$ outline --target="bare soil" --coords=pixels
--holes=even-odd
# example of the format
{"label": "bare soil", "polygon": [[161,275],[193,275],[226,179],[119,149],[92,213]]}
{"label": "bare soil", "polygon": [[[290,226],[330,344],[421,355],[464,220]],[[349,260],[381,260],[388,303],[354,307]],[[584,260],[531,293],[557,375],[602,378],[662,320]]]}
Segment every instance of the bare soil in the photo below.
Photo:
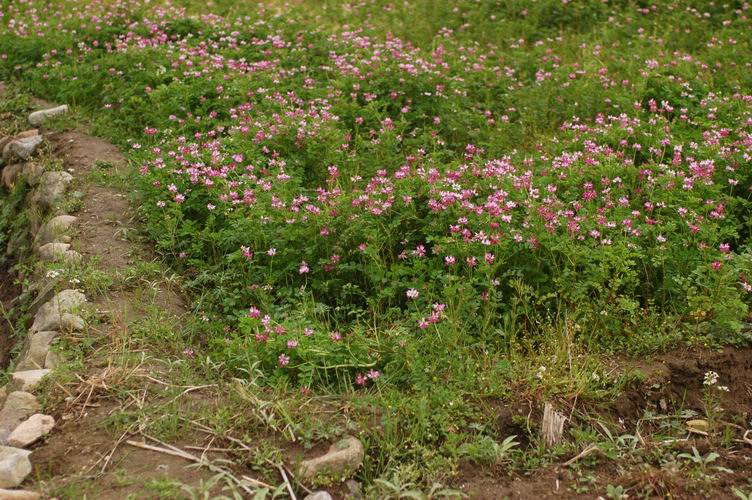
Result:
{"label": "bare soil", "polygon": [[[90,365],[85,373],[78,374],[83,381],[78,387],[68,389],[72,394],[69,402],[53,410],[58,425],[46,441],[33,450],[34,475],[49,481],[57,488],[73,482],[87,484],[80,492],[98,499],[121,499],[130,495],[146,499],[145,483],[153,479],[169,479],[195,486],[212,476],[204,470],[199,470],[185,459],[134,447],[118,441],[123,438],[106,425],[109,419],[123,408],[123,403],[105,396],[108,373],[106,367]],[[76,213],[74,247],[90,262],[103,271],[121,271],[133,262],[135,256],[143,257],[148,250],[124,238],[128,231],[135,232],[134,218],[127,196],[117,190],[86,181],[98,162],[106,162],[115,173],[127,165],[119,149],[108,142],[77,131],[46,135],[53,146],[54,154],[63,160],[66,168],[74,176],[76,188],[82,191],[82,206]],[[131,322],[139,319],[140,309],[137,299],[127,292],[116,291],[93,299],[98,308],[110,319],[89,334],[115,338],[127,330]],[[156,303],[172,314],[177,323],[186,312],[184,299],[174,290],[161,288],[156,289]],[[181,444],[206,445],[206,435],[196,435],[193,441]]]}

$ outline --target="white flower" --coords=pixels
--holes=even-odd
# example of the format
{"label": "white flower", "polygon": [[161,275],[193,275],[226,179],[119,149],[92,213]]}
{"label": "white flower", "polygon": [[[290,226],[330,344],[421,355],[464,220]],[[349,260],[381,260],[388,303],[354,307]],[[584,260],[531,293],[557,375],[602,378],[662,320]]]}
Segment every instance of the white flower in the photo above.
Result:
{"label": "white flower", "polygon": [[719,378],[719,374],[717,372],[713,371],[707,371],[704,375],[703,385],[707,386],[709,387],[714,385],[718,382]]}

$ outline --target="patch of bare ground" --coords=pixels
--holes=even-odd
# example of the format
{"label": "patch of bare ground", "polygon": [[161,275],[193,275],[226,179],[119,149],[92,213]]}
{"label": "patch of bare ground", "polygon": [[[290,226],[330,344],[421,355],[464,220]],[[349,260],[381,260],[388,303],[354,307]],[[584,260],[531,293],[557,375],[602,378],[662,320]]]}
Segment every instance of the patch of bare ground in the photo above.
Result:
{"label": "patch of bare ground", "polygon": [[[642,359],[626,358],[613,361],[612,368],[618,372],[641,373],[641,382],[625,391],[608,406],[588,411],[590,417],[612,423],[615,433],[635,436],[639,441],[640,454],[608,456],[600,450],[590,454],[588,460],[577,461],[575,454],[562,457],[553,464],[527,474],[511,473],[503,467],[480,467],[463,462],[452,485],[474,499],[525,498],[592,498],[605,495],[607,485],[620,485],[634,498],[677,498],[688,499],[731,498],[732,487],[737,486],[743,491],[749,491],[752,462],[752,432],[745,434],[752,424],[752,349],[728,347],[718,350],[687,347]],[[523,435],[526,430],[518,423],[531,414],[534,421],[538,420],[537,402],[518,401],[494,404],[497,413],[496,430],[500,436]],[[718,384],[728,387],[728,391],[714,390],[721,408],[714,429],[705,434],[686,431],[685,422],[691,418],[705,418],[707,387],[703,384],[705,373],[710,371],[718,373]],[[711,464],[728,470],[703,477],[690,474],[678,455],[684,453],[693,454],[694,447],[702,457],[715,452],[720,456]],[[670,439],[664,427],[670,420],[680,429]],[[529,444],[524,438],[519,440],[524,448]]]}
{"label": "patch of bare ground", "polygon": [[[147,393],[159,394],[160,385],[141,377],[144,390],[125,402],[110,397],[107,393],[108,386],[127,377],[158,375],[148,367],[136,367],[128,374],[114,372],[122,369],[104,365],[107,355],[99,356],[85,367],[86,372],[75,374],[80,383],[60,388],[69,395],[60,407],[51,409],[59,425],[44,443],[33,450],[34,475],[47,483],[45,489],[49,491],[68,491],[71,496],[82,495],[96,499],[151,498],[155,493],[144,486],[151,480],[169,480],[192,486],[208,480],[213,475],[182,457],[129,445],[128,440],[142,441],[137,428],[128,433],[116,433],[105,424],[128,406],[148,404]],[[98,163],[105,162],[116,172],[126,167],[126,163],[118,148],[107,142],[77,131],[47,135],[55,154],[76,179],[81,192],[81,206],[77,213],[75,246],[85,259],[100,270],[109,273],[117,273],[133,263],[134,256],[153,258],[148,249],[136,245],[124,237],[128,230],[134,230],[133,214],[127,196],[118,190],[89,181],[88,176]],[[104,338],[121,339],[131,323],[140,319],[142,306],[131,292],[114,290],[91,298],[108,319],[88,333]],[[173,289],[156,284],[153,303],[170,315],[177,325],[186,311],[183,298]],[[172,444],[199,447],[207,445],[208,436],[195,432],[182,442]],[[195,398],[198,405],[204,404],[199,394],[192,394],[185,398],[187,406]]]}

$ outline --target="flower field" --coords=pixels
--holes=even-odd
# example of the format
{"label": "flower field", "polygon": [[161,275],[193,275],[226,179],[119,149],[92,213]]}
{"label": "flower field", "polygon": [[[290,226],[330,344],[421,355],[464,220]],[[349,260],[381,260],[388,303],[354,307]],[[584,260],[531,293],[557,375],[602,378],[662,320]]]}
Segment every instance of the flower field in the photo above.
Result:
{"label": "flower field", "polygon": [[372,411],[391,421],[382,433],[371,436],[370,480],[406,464],[424,464],[417,480],[426,481],[462,453],[477,458],[489,432],[483,407],[490,399],[530,395],[605,401],[617,394],[623,381],[609,375],[602,361],[617,355],[647,355],[684,345],[741,346],[750,341],[748,311],[752,298],[752,21],[748,2],[544,0],[466,0],[249,2],[174,0],[5,1],[0,22],[0,76],[42,97],[73,106],[94,122],[94,131],[126,149],[142,222],[159,252],[183,278],[199,322],[174,348],[217,365],[231,378],[257,373],[262,385],[294,393],[347,398],[360,412]]}

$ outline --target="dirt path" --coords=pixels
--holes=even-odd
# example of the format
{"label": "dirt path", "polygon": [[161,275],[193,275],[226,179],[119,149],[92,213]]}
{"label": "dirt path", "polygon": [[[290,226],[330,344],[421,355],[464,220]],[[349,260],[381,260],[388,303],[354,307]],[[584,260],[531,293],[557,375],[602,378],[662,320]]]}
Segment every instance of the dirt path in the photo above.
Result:
{"label": "dirt path", "polygon": [[[61,423],[42,446],[34,450],[33,459],[36,476],[47,477],[46,489],[65,489],[66,482],[74,492],[84,479],[88,484],[82,493],[90,498],[119,499],[134,494],[140,499],[146,494],[143,488],[144,482],[166,478],[190,485],[206,479],[207,475],[197,471],[184,459],[124,445],[115,447],[119,437],[105,427],[108,420],[122,410],[123,404],[98,395],[105,390],[108,366],[86,366],[86,373],[76,374],[85,381],[77,386],[78,395],[86,394],[85,405],[80,405],[81,398],[74,398],[75,403],[61,408],[56,416]],[[82,193],[82,205],[76,214],[74,247],[99,270],[114,273],[122,272],[133,260],[133,256],[148,254],[148,250],[125,239],[128,230],[134,231],[133,214],[126,195],[115,189],[96,184],[89,179],[98,164],[106,164],[117,173],[127,165],[123,157],[116,147],[104,141],[79,132],[66,132],[46,136],[54,147],[54,154],[63,160],[66,168],[74,177],[74,182]],[[93,299],[99,309],[107,312],[108,320],[90,330],[90,334],[114,339],[122,337],[123,332],[138,315],[138,306],[127,293],[105,293]],[[177,322],[185,312],[182,298],[172,290],[157,286],[155,294]]]}
{"label": "dirt path", "polygon": [[[133,322],[138,320],[142,311],[141,298],[129,291],[105,290],[101,295],[91,298],[105,320],[91,327],[87,334],[101,340],[101,351],[75,375],[76,382],[61,388],[71,394],[52,413],[59,424],[47,440],[33,451],[34,476],[38,478],[42,490],[71,498],[121,499],[125,497],[146,498],[155,496],[155,489],[145,487],[149,482],[170,481],[195,486],[211,476],[193,466],[185,459],[127,445],[120,440],[129,436],[116,434],[107,425],[129,406],[143,406],[159,388],[158,384],[146,380],[146,386],[125,395],[123,400],[106,393],[110,382],[123,383],[124,376],[139,377],[142,382],[152,371],[147,363],[134,365],[132,374],[123,375],[123,368],[112,358],[128,355],[128,346],[122,344]],[[80,132],[73,131],[46,135],[56,157],[63,160],[65,168],[74,176],[74,185],[81,194],[81,205],[75,214],[78,218],[74,226],[73,246],[91,267],[111,276],[121,274],[138,259],[155,260],[148,248],[128,240],[127,235],[135,232],[134,216],[126,195],[122,191],[91,181],[92,173],[100,165],[112,170],[111,174],[119,175],[126,166],[125,159],[116,147],[102,140]],[[153,300],[177,325],[186,311],[182,298],[176,291],[157,284],[153,289]],[[201,445],[204,437],[197,435],[193,445]]]}

